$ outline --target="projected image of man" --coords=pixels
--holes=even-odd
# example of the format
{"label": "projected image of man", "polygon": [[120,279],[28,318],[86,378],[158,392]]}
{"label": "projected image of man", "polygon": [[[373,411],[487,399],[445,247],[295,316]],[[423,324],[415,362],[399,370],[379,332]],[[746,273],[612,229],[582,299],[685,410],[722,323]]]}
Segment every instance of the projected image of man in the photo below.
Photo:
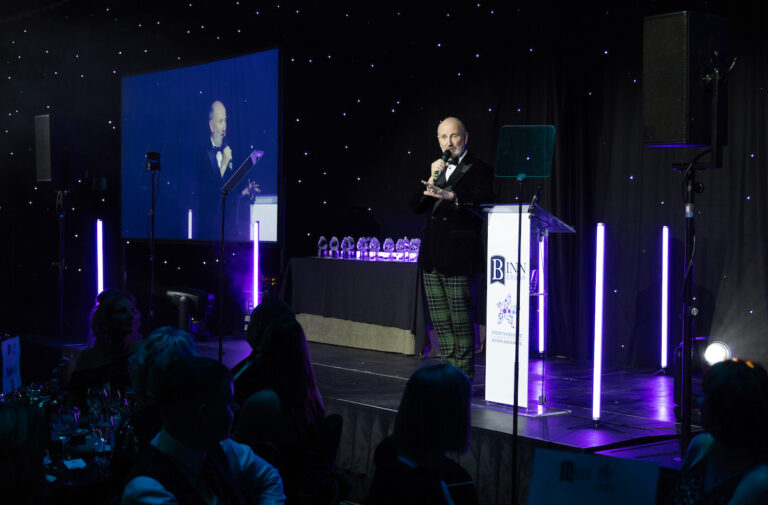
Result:
{"label": "projected image of man", "polygon": [[218,169],[221,178],[223,178],[232,159],[232,151],[230,146],[224,144],[224,140],[226,135],[227,123],[226,109],[222,102],[217,100],[213,102],[209,115],[209,127],[211,132],[210,139],[212,147],[210,153],[213,154],[211,161],[216,169]]}
{"label": "projected image of man", "polygon": [[[195,195],[198,200],[196,220],[197,224],[195,238],[214,239],[220,226],[220,189],[235,172],[236,168],[233,162],[233,151],[227,140],[227,109],[220,100],[215,100],[211,105],[208,116],[208,125],[210,133],[206,148],[200,157],[198,179],[198,187]],[[231,219],[227,219],[227,237],[240,238],[247,230],[247,220],[246,213],[241,212],[260,190],[258,184],[248,178],[242,185],[239,194],[246,201],[240,202],[240,198],[232,197],[228,199],[227,213]]]}

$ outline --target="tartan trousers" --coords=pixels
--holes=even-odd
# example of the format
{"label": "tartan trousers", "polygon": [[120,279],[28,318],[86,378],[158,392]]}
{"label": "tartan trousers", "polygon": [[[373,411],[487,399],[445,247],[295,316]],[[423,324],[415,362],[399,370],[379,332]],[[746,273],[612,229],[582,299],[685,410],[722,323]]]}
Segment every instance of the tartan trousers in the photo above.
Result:
{"label": "tartan trousers", "polygon": [[474,326],[471,315],[472,311],[469,276],[459,275],[447,276],[434,270],[423,273],[424,283],[429,313],[437,336],[442,362],[451,364],[462,370],[471,379],[474,374]]}

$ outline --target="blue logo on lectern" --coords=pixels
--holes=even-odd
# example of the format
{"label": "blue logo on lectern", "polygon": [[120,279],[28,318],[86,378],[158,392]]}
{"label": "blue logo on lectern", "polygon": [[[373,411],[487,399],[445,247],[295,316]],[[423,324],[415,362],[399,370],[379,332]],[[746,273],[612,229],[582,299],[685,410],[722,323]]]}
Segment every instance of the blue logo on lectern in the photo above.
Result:
{"label": "blue logo on lectern", "polygon": [[494,256],[490,258],[490,284],[498,282],[504,285],[505,283],[505,258],[502,256]]}
{"label": "blue logo on lectern", "polygon": [[[505,285],[507,280],[516,281],[518,274],[518,267],[516,262],[506,262],[505,258],[499,254],[490,258],[489,274],[490,284],[496,283],[497,282]],[[522,276],[520,280],[527,280],[527,263],[520,264],[519,273]]]}

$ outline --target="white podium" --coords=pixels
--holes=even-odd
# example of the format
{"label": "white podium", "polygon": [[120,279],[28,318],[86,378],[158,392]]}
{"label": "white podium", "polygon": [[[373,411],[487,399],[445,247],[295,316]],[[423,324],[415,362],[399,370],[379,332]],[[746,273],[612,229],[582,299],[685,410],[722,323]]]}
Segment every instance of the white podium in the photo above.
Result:
{"label": "white podium", "polygon": [[249,240],[253,241],[253,223],[260,222],[259,235],[260,242],[277,242],[278,208],[277,195],[256,196],[253,202],[250,206],[250,231]]}
{"label": "white podium", "polygon": [[[547,295],[538,288],[542,268],[546,263],[539,251],[545,251],[548,233],[573,233],[574,229],[556,218],[537,205],[522,205],[521,252],[518,269],[518,231],[520,206],[515,204],[489,206],[485,209],[488,214],[486,333],[486,371],[485,400],[514,406],[514,373],[516,328],[519,324],[519,370],[518,407],[528,408],[528,358],[529,354],[531,293],[542,299]],[[517,314],[517,281],[520,276],[520,312]]]}

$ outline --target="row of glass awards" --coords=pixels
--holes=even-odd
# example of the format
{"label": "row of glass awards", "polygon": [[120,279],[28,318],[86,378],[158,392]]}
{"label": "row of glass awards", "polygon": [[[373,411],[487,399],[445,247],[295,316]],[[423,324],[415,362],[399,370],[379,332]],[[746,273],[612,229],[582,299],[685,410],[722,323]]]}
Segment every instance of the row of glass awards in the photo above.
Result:
{"label": "row of glass awards", "polygon": [[417,262],[421,240],[417,238],[409,239],[404,237],[395,241],[391,238],[387,238],[381,246],[377,237],[360,237],[355,244],[353,237],[344,237],[340,244],[337,237],[333,237],[329,241],[322,235],[318,241],[318,257],[326,258],[348,259],[366,261],[386,261]]}

